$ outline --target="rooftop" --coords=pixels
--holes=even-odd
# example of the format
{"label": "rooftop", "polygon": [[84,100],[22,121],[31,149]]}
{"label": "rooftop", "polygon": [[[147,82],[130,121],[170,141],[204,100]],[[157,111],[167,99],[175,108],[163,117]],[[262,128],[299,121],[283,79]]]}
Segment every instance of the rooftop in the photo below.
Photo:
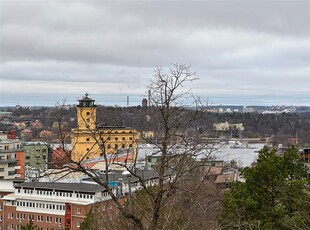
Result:
{"label": "rooftop", "polygon": [[25,183],[21,183],[14,186],[16,187],[25,188],[45,189],[52,189],[66,191],[70,191],[89,192],[98,192],[106,190],[101,186],[96,184],[78,183],[62,183],[54,182],[56,183],[42,182],[23,182]]}

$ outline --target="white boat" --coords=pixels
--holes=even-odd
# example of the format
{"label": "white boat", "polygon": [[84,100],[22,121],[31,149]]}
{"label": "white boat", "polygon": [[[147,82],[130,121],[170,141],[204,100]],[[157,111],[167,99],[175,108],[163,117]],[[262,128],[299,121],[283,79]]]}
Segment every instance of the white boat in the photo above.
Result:
{"label": "white boat", "polygon": [[235,149],[256,149],[257,147],[246,144],[244,144],[239,141],[235,141],[233,145],[231,146],[230,147],[230,148]]}

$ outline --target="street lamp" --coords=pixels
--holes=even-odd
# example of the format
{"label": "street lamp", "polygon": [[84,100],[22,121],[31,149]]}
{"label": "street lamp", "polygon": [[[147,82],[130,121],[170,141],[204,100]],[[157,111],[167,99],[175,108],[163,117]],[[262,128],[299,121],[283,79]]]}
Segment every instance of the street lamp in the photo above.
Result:
{"label": "street lamp", "polygon": [[119,178],[118,181],[118,187],[117,185],[118,191],[118,195],[117,193],[118,197],[122,197],[123,195],[122,180],[122,178]]}
{"label": "street lamp", "polygon": [[[129,213],[132,214],[133,212],[132,202],[131,195],[131,173],[129,171],[125,171],[122,173],[124,176],[125,174],[128,180],[128,199],[129,205],[128,203]],[[129,228],[131,230],[133,229],[133,226],[131,221],[130,219]]]}
{"label": "street lamp", "polygon": [[131,175],[129,175],[131,174],[127,175],[128,181],[128,194],[129,206],[129,210],[131,214],[133,210],[132,206],[131,193]]}

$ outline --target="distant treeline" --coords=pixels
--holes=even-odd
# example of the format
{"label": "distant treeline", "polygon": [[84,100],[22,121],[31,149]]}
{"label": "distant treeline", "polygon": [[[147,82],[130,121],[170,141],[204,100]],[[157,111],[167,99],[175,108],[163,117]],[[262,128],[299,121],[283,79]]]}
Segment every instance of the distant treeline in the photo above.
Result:
{"label": "distant treeline", "polygon": [[[202,132],[207,132],[210,137],[217,137],[218,133],[214,132],[213,125],[215,123],[227,122],[232,123],[243,123],[245,130],[240,134],[245,138],[268,137],[274,136],[274,144],[290,145],[289,139],[297,137],[301,145],[306,146],[310,146],[310,113],[294,113],[272,114],[244,113],[209,113],[203,112],[198,115],[202,117],[194,124],[187,128],[196,130]],[[146,120],[148,120],[147,125],[147,130],[155,130],[159,128],[152,108],[142,108],[141,106],[133,107],[114,107],[98,106],[97,117],[97,122],[102,124],[113,125],[123,125],[132,127],[138,130],[143,130],[146,126]],[[32,120],[37,119],[43,123],[45,129],[51,128],[54,121],[62,120],[67,123],[65,129],[69,131],[76,126],[76,109],[73,107],[63,110],[60,114],[60,108],[43,108],[32,111],[26,110],[23,115],[23,111],[12,111],[15,116],[11,119],[19,120],[28,119]],[[183,116],[192,116],[195,111],[180,109],[179,114]]]}

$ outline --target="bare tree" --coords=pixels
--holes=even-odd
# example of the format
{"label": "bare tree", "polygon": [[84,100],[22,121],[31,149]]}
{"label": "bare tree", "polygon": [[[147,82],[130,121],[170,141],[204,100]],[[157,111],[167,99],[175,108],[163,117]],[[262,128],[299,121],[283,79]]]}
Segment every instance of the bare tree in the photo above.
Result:
{"label": "bare tree", "polygon": [[[147,143],[153,144],[156,146],[149,156],[159,155],[159,161],[154,168],[156,175],[156,183],[151,186],[148,180],[142,175],[137,172],[136,167],[141,159],[144,161],[144,157],[138,151],[132,163],[128,164],[129,160],[122,163],[112,161],[118,157],[117,153],[112,156],[106,152],[106,145],[109,138],[109,134],[100,132],[100,127],[97,123],[93,129],[86,125],[86,128],[93,140],[93,147],[99,146],[103,158],[105,162],[105,169],[104,180],[87,167],[85,167],[85,160],[91,155],[92,147],[82,157],[76,160],[71,158],[70,163],[63,168],[64,175],[74,172],[82,172],[90,177],[94,181],[105,188],[118,209],[121,216],[129,221],[130,228],[155,230],[160,227],[171,226],[167,223],[171,218],[161,218],[161,214],[166,204],[172,204],[171,200],[179,190],[188,194],[196,194],[203,185],[208,173],[203,167],[214,148],[207,143],[207,132],[200,130],[197,127],[193,129],[191,125],[200,119],[204,119],[204,114],[201,107],[199,98],[192,95],[191,90],[185,88],[185,84],[198,79],[195,74],[188,65],[173,64],[167,72],[162,68],[158,67],[155,71],[149,87],[150,92],[151,106],[146,110],[142,120],[143,123],[141,132],[146,131],[151,124],[156,126],[155,134],[156,138],[152,139],[141,137]],[[134,209],[123,203],[110,185],[109,168],[110,164],[117,164],[125,168],[129,173],[139,184],[140,189],[145,195],[148,201],[148,212],[143,214],[142,212],[134,212]],[[195,174],[196,182],[189,186],[185,182],[191,179],[191,174]],[[62,145],[64,153],[68,159],[71,153],[65,149],[65,145]],[[128,150],[127,157],[129,159],[131,155]],[[85,124],[90,121],[84,120]],[[61,136],[60,139],[64,140]]]}

